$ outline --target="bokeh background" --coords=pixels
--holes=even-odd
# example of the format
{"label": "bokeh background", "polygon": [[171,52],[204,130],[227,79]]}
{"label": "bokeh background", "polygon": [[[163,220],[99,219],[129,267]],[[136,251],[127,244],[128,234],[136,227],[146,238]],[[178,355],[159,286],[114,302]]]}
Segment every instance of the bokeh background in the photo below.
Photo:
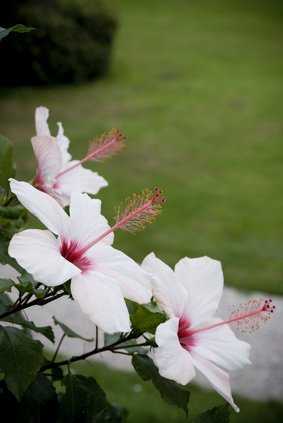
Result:
{"label": "bokeh background", "polygon": [[[108,2],[107,7],[114,20],[111,60],[96,79],[84,82],[37,85],[2,87],[0,95],[0,132],[14,142],[19,177],[30,178],[34,175],[35,164],[29,140],[34,133],[33,113],[36,106],[45,105],[51,110],[51,128],[55,131],[57,121],[63,121],[66,133],[72,141],[71,150],[74,157],[82,157],[91,139],[112,127],[120,128],[127,135],[127,147],[122,154],[105,163],[89,165],[109,181],[110,186],[101,193],[104,215],[112,218],[114,206],[134,191],[158,185],[166,191],[167,203],[163,213],[155,224],[136,236],[118,234],[115,245],[139,261],[152,250],[172,265],[181,257],[207,255],[222,261],[227,285],[244,290],[258,290],[283,296],[283,195],[283,5],[281,1],[248,0],[199,0],[124,0],[120,2]],[[90,368],[84,365],[82,371],[94,374],[113,400],[129,407],[129,422],[186,422],[181,412],[164,404],[149,384],[144,384],[134,375],[111,370],[99,365]],[[283,408],[280,402],[258,402],[240,399],[241,415],[233,416],[232,421],[242,421],[282,422]],[[223,401],[215,395],[193,387],[191,403],[192,413]],[[61,55],[57,64],[58,70],[63,64]],[[28,38],[37,45],[31,32]],[[68,41],[76,40],[74,32]],[[21,60],[16,64],[21,73]]]}

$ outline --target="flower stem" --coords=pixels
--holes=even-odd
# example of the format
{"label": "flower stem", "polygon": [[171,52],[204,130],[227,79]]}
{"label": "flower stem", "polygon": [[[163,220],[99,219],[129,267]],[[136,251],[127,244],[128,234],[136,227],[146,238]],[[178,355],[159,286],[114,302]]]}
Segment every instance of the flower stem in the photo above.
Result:
{"label": "flower stem", "polygon": [[2,320],[6,317],[19,312],[35,305],[44,305],[48,303],[52,302],[67,294],[64,292],[59,293],[59,294],[52,296],[50,294],[46,297],[41,299],[37,298],[34,300],[30,302],[28,302],[24,304],[20,304],[10,310],[5,312],[1,315],[0,316],[0,320]]}
{"label": "flower stem", "polygon": [[134,345],[123,345],[123,343],[136,338],[136,333],[131,333],[128,337],[120,339],[112,344],[100,348],[96,348],[88,352],[78,356],[74,356],[69,359],[64,360],[59,362],[55,362],[51,361],[51,362],[43,366],[40,370],[41,373],[49,369],[56,367],[67,365],[69,366],[72,363],[80,361],[97,354],[108,351],[115,353],[118,353],[118,349],[126,349],[136,347],[147,346],[151,345],[147,342],[142,343]]}

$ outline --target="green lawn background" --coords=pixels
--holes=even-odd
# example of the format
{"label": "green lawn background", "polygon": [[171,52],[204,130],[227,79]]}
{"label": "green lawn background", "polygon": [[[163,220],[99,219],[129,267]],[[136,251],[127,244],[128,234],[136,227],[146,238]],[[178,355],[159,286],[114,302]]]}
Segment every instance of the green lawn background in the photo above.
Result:
{"label": "green lawn background", "polygon": [[[152,250],[172,265],[183,255],[195,256],[208,255],[221,260],[224,266],[226,283],[244,289],[258,289],[283,294],[282,228],[283,134],[283,48],[282,3],[276,1],[250,0],[251,1],[165,0],[144,1],[123,0],[117,7],[120,25],[111,72],[106,79],[78,86],[1,90],[0,103],[0,131],[15,143],[19,177],[30,178],[34,172],[34,161],[29,140],[33,133],[33,113],[36,106],[45,105],[51,109],[51,125],[55,130],[55,121],[62,121],[72,141],[72,152],[76,158],[81,157],[86,149],[88,140],[101,132],[113,127],[121,128],[128,136],[128,147],[121,155],[104,164],[90,165],[109,179],[110,187],[102,193],[104,213],[110,217],[114,206],[131,193],[146,187],[160,185],[166,192],[168,201],[163,214],[155,224],[136,236],[117,234],[116,245],[139,261]],[[83,367],[85,373],[94,375],[109,394],[111,400],[130,408],[129,422],[185,422],[183,414],[174,408],[164,404],[151,386],[140,381],[136,375],[109,370],[101,365]],[[233,414],[232,421],[273,423],[282,421],[282,406],[277,403],[264,404],[238,399],[241,410],[240,415]],[[192,388],[191,410],[193,414],[200,410],[223,402],[219,396]]]}
{"label": "green lawn background", "polygon": [[110,181],[110,187],[102,193],[104,214],[111,216],[114,205],[134,191],[157,185],[165,189],[168,201],[163,214],[156,224],[137,236],[117,235],[117,245],[139,261],[152,250],[172,265],[181,257],[208,255],[223,261],[226,283],[244,289],[260,289],[275,293],[283,293],[282,227],[283,133],[283,48],[282,3],[274,1],[215,1],[175,0],[135,1],[123,0],[117,8],[120,16],[120,26],[111,73],[107,79],[75,87],[28,88],[3,91],[0,98],[1,132],[15,142],[19,176],[31,177],[34,171],[34,161],[29,140],[33,133],[33,111],[36,106],[42,104],[50,108],[53,129],[57,120],[63,121],[67,132],[72,141],[72,151],[75,157],[82,157],[90,138],[112,127],[120,127],[128,136],[128,147],[122,155],[104,164],[92,165]]}

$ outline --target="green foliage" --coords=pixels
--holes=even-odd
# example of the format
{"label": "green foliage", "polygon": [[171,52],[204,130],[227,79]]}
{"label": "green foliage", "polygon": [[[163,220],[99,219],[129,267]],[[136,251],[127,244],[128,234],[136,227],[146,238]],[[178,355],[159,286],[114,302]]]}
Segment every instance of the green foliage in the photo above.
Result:
{"label": "green foliage", "polygon": [[12,286],[14,285],[13,281],[5,279],[0,279],[0,294],[4,293],[6,291],[11,291]]}
{"label": "green foliage", "polygon": [[66,336],[72,338],[76,338],[89,342],[93,341],[93,338],[87,338],[77,333],[70,328],[66,325],[54,317],[53,318],[54,323],[60,327]]}
{"label": "green foliage", "polygon": [[0,41],[12,32],[23,33],[29,32],[33,30],[35,28],[28,27],[24,25],[20,24],[18,24],[8,28],[4,28],[0,27]]}
{"label": "green foliage", "polygon": [[162,313],[158,312],[153,312],[147,307],[141,305],[135,304],[132,308],[132,312],[130,315],[133,328],[142,333],[147,332],[154,334],[156,329],[158,325],[162,323],[166,320],[166,316]]}
{"label": "green foliage", "polygon": [[9,189],[9,184],[8,180],[9,178],[14,176],[15,171],[13,161],[13,153],[12,146],[8,139],[7,139],[1,135],[0,136],[0,186],[5,189]]}
{"label": "green foliage", "polygon": [[20,312],[14,313],[1,319],[1,315],[6,312],[11,310],[12,302],[6,294],[2,294],[0,297],[0,320],[18,325],[27,330],[31,330],[44,336],[52,342],[54,342],[55,339],[52,327],[50,326],[43,326],[39,327],[35,325],[32,321],[26,320]]}
{"label": "green foliage", "polygon": [[119,423],[124,421],[125,414],[124,410],[112,406],[108,401],[104,392],[94,378],[77,375],[69,375],[64,378],[63,383],[65,385],[66,391],[62,399],[61,406],[62,422],[71,423],[75,423],[79,421],[81,423],[90,423],[95,422],[99,423],[108,422],[115,422]]}
{"label": "green foliage", "polygon": [[8,389],[15,395],[17,399],[21,398],[28,387],[36,377],[37,373],[43,362],[42,345],[39,341],[35,341],[22,330],[12,327],[0,327],[0,369],[5,375],[5,379]]}
{"label": "green foliage", "polygon": [[229,423],[230,419],[229,417],[230,415],[230,409],[229,405],[226,404],[226,405],[215,407],[206,411],[195,418],[194,418],[192,423]]}
{"label": "green foliage", "polygon": [[[20,38],[16,33],[0,46],[1,59],[5,65],[0,68],[0,84],[41,84],[78,82],[103,75],[107,72],[110,61],[113,40],[117,24],[114,16],[104,5],[101,0],[55,0],[43,5],[38,0],[30,0],[23,3],[19,2],[14,5],[14,18],[29,26],[34,26],[37,30]],[[6,9],[1,15],[2,24],[11,20],[11,10]],[[19,73],[18,63],[21,63],[21,70]]]}
{"label": "green foliage", "polygon": [[136,371],[141,378],[145,381],[151,380],[153,384],[159,392],[161,396],[165,401],[182,409],[188,414],[188,405],[190,394],[186,387],[179,385],[173,381],[164,378],[159,374],[158,370],[151,359],[145,355],[135,354],[132,359],[132,363]]}
{"label": "green foliage", "polygon": [[[27,216],[26,210],[20,205],[13,203],[11,194],[9,188],[9,178],[15,176],[15,167],[13,159],[13,151],[12,144],[4,137],[0,134],[0,240],[9,239],[16,231],[22,227],[26,220]],[[1,244],[0,249],[0,258],[1,258],[3,246]]]}

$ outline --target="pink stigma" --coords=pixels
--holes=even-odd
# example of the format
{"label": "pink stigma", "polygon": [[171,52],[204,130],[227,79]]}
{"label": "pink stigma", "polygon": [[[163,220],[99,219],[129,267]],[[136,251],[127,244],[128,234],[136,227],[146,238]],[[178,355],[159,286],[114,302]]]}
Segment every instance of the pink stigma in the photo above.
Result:
{"label": "pink stigma", "polygon": [[88,257],[85,256],[83,251],[79,246],[77,241],[68,241],[63,239],[61,243],[60,250],[61,255],[67,260],[73,264],[80,269],[83,273],[87,271],[91,268],[93,264]]}
{"label": "pink stigma", "polygon": [[196,345],[196,340],[192,333],[191,333],[189,320],[184,316],[182,316],[179,321],[178,335],[179,341],[183,348],[189,351]]}

